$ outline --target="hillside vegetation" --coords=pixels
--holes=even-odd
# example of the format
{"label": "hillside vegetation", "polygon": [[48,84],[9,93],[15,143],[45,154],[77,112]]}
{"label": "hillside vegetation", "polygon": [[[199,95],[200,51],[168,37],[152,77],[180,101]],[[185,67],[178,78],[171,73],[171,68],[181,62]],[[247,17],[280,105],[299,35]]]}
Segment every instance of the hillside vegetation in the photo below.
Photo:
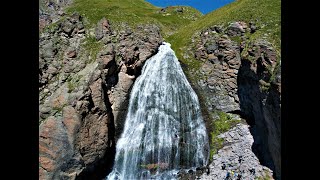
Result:
{"label": "hillside vegetation", "polygon": [[[165,37],[170,34],[182,27],[186,26],[197,19],[202,16],[201,12],[191,7],[185,6],[182,7],[174,6],[167,8],[163,11],[160,10],[163,8],[156,7],[149,3],[142,0],[75,0],[72,4],[66,11],[71,14],[76,11],[88,19],[89,27],[93,27],[99,20],[105,17],[113,23],[113,26],[116,26],[124,22],[132,26],[140,24],[153,23],[159,25],[161,29],[163,37]],[[183,13],[177,10],[183,7]]]}
{"label": "hillside vegetation", "polygon": [[[191,43],[194,35],[199,33],[205,29],[215,25],[228,25],[228,23],[237,21],[254,22],[260,28],[250,37],[251,41],[264,37],[273,44],[280,57],[281,29],[281,0],[237,0],[208,14],[203,15],[197,10],[191,7],[185,6],[170,6],[163,11],[159,8],[143,0],[75,0],[67,10],[68,13],[78,12],[86,18],[89,27],[93,27],[98,21],[104,17],[110,20],[114,28],[122,23],[126,23],[133,27],[139,24],[145,24],[149,23],[156,24],[161,28],[162,35],[166,41],[172,44],[172,48],[174,49],[179,60],[188,65],[196,67],[199,63],[192,57],[187,57],[183,56],[184,51],[188,51],[186,47]],[[183,7],[183,12],[177,12],[181,7]]]}
{"label": "hillside vegetation", "polygon": [[194,34],[198,33],[203,30],[212,26],[222,24],[226,25],[231,22],[240,21],[250,22],[253,21],[259,28],[256,33],[253,34],[252,40],[263,37],[264,36],[280,53],[281,33],[280,35],[281,29],[281,0],[237,0],[236,1],[218,9],[198,19],[198,20],[179,30],[174,34],[166,39],[166,40],[172,44],[172,47],[175,51],[179,59],[185,63],[190,64],[191,59],[185,62],[187,60],[183,57],[182,52],[187,45],[191,43],[192,37]]}

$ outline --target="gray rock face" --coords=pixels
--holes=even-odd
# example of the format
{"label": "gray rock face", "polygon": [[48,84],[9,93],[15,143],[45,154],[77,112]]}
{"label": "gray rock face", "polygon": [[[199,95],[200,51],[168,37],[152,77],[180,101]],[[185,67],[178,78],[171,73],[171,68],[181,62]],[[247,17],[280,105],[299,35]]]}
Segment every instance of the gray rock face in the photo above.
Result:
{"label": "gray rock face", "polygon": [[[82,23],[82,17],[75,13],[64,20],[57,28],[49,32],[45,32],[40,35],[39,46],[39,73],[40,95],[40,101],[44,102],[46,98],[56,90],[67,80],[70,75],[78,72],[83,69],[88,61],[86,53],[84,48],[80,44],[85,38],[83,34],[78,32],[77,26]],[[49,91],[42,94],[42,89],[46,89]]]}
{"label": "gray rock face", "polygon": [[103,19],[99,21],[95,29],[95,34],[96,40],[100,40],[106,35],[110,33],[111,33],[110,24],[109,26],[109,21],[107,19],[103,18]]}
{"label": "gray rock face", "polygon": [[200,69],[195,71],[196,76],[193,80],[204,100],[203,103],[209,112],[217,109],[226,112],[230,112],[235,111],[240,112],[247,117],[248,123],[252,125],[252,132],[255,140],[253,146],[257,155],[261,163],[274,170],[274,174],[277,179],[281,179],[281,157],[280,153],[281,149],[281,118],[280,114],[281,108],[281,83],[280,66],[277,55],[271,44],[264,40],[257,40],[254,42],[247,41],[250,35],[243,33],[247,31],[254,33],[256,28],[253,22],[249,23],[249,28],[245,22],[235,22],[226,27],[220,26],[218,31],[216,26],[203,31],[200,35],[200,41],[197,42],[194,55],[201,63]]}
{"label": "gray rock face", "polygon": [[206,97],[206,103],[207,107],[210,111],[214,109],[222,110],[226,112],[240,110],[239,103],[239,99],[237,93],[237,74],[241,63],[240,56],[240,50],[236,43],[232,42],[228,36],[223,36],[215,34],[203,35],[207,32],[204,32],[201,37],[202,39],[195,54],[196,58],[202,61],[204,61],[202,65],[198,74],[199,75],[198,82],[199,86],[204,93]]}
{"label": "gray rock face", "polygon": [[248,28],[247,24],[244,22],[234,22],[233,23],[232,22],[228,28],[227,33],[227,34],[231,36],[238,36],[242,34],[243,33],[245,33]]}
{"label": "gray rock face", "polygon": [[213,155],[213,160],[208,169],[207,172],[200,176],[198,179],[223,179],[227,178],[228,173],[231,179],[238,179],[241,175],[241,179],[255,179],[259,177],[268,177],[272,180],[272,171],[268,168],[261,165],[258,159],[252,151],[251,147],[254,141],[253,137],[250,133],[248,125],[241,124],[237,124],[237,126],[229,130],[229,131],[218,136],[218,138],[223,138],[225,142],[225,146],[219,150],[217,154]]}

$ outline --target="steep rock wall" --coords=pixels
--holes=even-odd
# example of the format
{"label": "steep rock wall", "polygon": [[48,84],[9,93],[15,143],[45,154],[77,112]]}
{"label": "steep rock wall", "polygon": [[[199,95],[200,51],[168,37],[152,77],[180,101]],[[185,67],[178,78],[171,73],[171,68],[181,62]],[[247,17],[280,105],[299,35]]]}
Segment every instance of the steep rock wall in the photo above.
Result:
{"label": "steep rock wall", "polygon": [[[252,149],[262,164],[272,169],[277,179],[281,178],[281,116],[281,91],[280,58],[272,44],[263,39],[251,40],[257,28],[254,23],[238,22],[233,22],[226,26],[221,25],[211,27],[202,31],[199,35],[195,35],[194,39],[193,47],[189,47],[194,56],[201,64],[199,69],[189,69],[188,71],[192,72],[192,77],[189,76],[195,87],[197,87],[198,95],[204,100],[203,107],[209,113],[216,110],[239,114],[246,119],[250,126],[250,130],[254,138]],[[208,121],[214,121],[215,117],[207,118]]]}

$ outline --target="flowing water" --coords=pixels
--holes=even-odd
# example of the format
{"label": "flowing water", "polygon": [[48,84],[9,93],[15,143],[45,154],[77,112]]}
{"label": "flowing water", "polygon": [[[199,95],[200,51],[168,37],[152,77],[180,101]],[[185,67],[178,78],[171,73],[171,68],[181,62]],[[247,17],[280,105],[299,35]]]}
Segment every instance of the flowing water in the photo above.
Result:
{"label": "flowing water", "polygon": [[202,118],[198,99],[196,94],[188,82],[184,74],[176,56],[169,43],[163,43],[159,48],[158,53],[146,61],[141,74],[135,82],[131,92],[128,113],[126,119],[123,133],[117,143],[115,163],[112,171],[106,179],[119,179],[123,180],[132,179],[177,179],[177,172],[181,169],[194,169],[197,167],[205,166],[208,162],[209,150],[208,139],[205,126]]}

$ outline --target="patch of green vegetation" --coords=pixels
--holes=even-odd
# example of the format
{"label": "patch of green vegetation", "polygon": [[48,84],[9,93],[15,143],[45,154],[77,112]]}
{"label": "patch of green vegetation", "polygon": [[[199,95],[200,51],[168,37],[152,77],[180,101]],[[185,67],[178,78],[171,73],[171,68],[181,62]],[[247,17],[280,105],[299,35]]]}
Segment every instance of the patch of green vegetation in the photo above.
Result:
{"label": "patch of green vegetation", "polygon": [[91,57],[91,59],[89,63],[97,59],[96,58],[96,57],[98,53],[101,49],[103,45],[104,44],[100,41],[97,41],[95,37],[93,36],[88,35],[84,40],[85,44],[84,45],[85,50],[88,52],[88,57]]}
{"label": "patch of green vegetation", "polygon": [[197,61],[193,58],[187,59],[183,57],[183,53],[185,53],[186,48],[191,42],[194,35],[201,32],[203,30],[214,25],[226,24],[232,22],[239,21],[250,22],[254,22],[258,28],[256,32],[251,35],[252,40],[259,39],[264,37],[280,52],[281,26],[281,0],[266,0],[262,1],[258,0],[236,0],[236,1],[220,8],[200,18],[196,21],[181,29],[173,35],[166,38],[166,41],[172,44],[172,47],[175,51],[179,59],[187,64],[192,65],[191,61]]}
{"label": "patch of green vegetation", "polygon": [[183,6],[183,12],[176,12],[177,7],[170,6],[172,7],[167,8],[165,12],[160,12],[161,8],[153,6],[153,5],[143,0],[75,0],[71,6],[67,10],[68,13],[71,14],[76,11],[82,15],[87,18],[89,24],[89,28],[93,27],[98,21],[104,17],[111,21],[114,27],[119,25],[124,22],[130,24],[128,25],[133,26],[140,24],[148,24],[146,23],[158,24],[160,27],[164,36],[168,35],[180,28],[189,24],[193,21],[202,16],[202,14],[197,10],[191,7]]}
{"label": "patch of green vegetation", "polygon": [[273,178],[269,176],[269,174],[267,174],[267,176],[264,177],[260,176],[255,178],[255,180],[272,180]]}
{"label": "patch of green vegetation", "polygon": [[218,112],[214,112],[212,115],[216,114],[220,117],[219,118],[213,121],[211,125],[212,126],[212,130],[210,133],[211,137],[210,146],[210,161],[212,161],[212,156],[218,152],[218,150],[222,148],[224,140],[222,138],[218,138],[217,136],[225,132],[226,132],[237,124],[241,121],[237,119],[233,119],[230,115],[226,113],[221,111],[216,111]]}
{"label": "patch of green vegetation", "polygon": [[82,75],[74,75],[76,76],[72,76],[74,77],[72,78],[67,79],[67,83],[66,81],[68,89],[68,93],[70,93],[74,90],[76,89],[79,84],[80,79],[84,76]]}
{"label": "patch of green vegetation", "polygon": [[53,23],[52,23],[44,27],[45,28],[41,31],[39,31],[39,34],[47,32],[49,33],[53,32],[57,29],[58,29],[59,22],[62,22],[60,21],[57,22]]}
{"label": "patch of green vegetation", "polygon": [[66,82],[68,83],[68,93],[71,93],[75,88],[74,82],[73,84],[71,81]]}
{"label": "patch of green vegetation", "polygon": [[234,36],[229,38],[231,39],[231,40],[237,43],[237,45],[241,45],[240,44],[242,41],[241,36]]}
{"label": "patch of green vegetation", "polygon": [[270,83],[266,83],[268,84],[262,85],[260,83],[260,88],[262,92],[267,92],[268,91],[270,87]]}
{"label": "patch of green vegetation", "polygon": [[55,114],[59,112],[63,112],[62,111],[64,107],[65,106],[60,106],[58,107],[54,107],[53,106],[52,111],[56,111],[57,112],[53,114]]}

